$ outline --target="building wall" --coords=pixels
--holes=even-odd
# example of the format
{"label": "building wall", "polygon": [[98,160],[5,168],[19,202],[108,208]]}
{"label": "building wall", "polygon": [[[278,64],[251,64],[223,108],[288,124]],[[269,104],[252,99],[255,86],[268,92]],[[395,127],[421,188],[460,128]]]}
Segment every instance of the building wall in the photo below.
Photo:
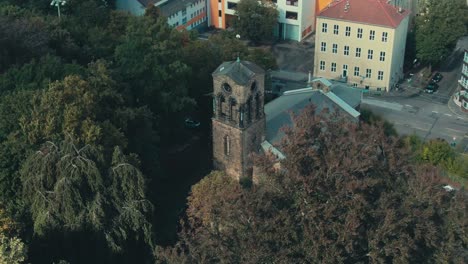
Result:
{"label": "building wall", "polygon": [[191,30],[197,27],[202,24],[206,24],[207,20],[207,4],[206,0],[199,0],[187,6],[168,16],[168,24],[175,27],[180,30],[183,29]]}
{"label": "building wall", "polygon": [[[313,33],[315,26],[316,0],[298,0],[297,5],[291,4],[291,0],[277,0],[276,4],[279,14],[278,21],[278,25],[281,29],[276,29],[276,34],[282,39],[287,39],[301,41],[304,37]],[[239,3],[240,0],[209,0],[210,8],[211,8],[210,17],[211,25],[217,28],[225,29],[228,26],[226,20],[235,16],[235,9],[229,7],[229,3]],[[287,17],[288,12],[292,12],[297,14],[297,19],[292,19]],[[329,2],[332,0],[323,0],[322,5]],[[221,19],[218,19],[219,15],[218,10],[221,10]]]}
{"label": "building wall", "polygon": [[[343,73],[343,65],[347,65],[347,82],[354,86],[376,90],[388,90],[397,80],[396,76],[402,77],[398,66],[402,64],[404,57],[404,49],[406,41],[407,19],[403,21],[397,30],[387,27],[363,24],[326,18],[322,17],[318,17],[316,27],[315,55],[314,64],[314,76],[332,79],[339,79]],[[350,37],[345,35],[346,26],[351,27]],[[337,54],[332,52],[333,44],[338,44]],[[354,76],[354,68],[359,66],[359,72],[358,76]],[[322,24],[327,23],[327,32],[322,32]],[[344,47],[349,46],[349,55],[344,55]],[[383,80],[378,80],[378,71],[383,72]],[[372,30],[376,32],[373,40],[370,39],[370,31]],[[362,38],[357,37],[358,28],[362,29]],[[383,43],[382,38],[383,33],[387,33],[387,41]],[[361,52],[360,57],[356,57],[356,48],[360,48]],[[321,51],[322,42],[326,43],[326,51]],[[371,69],[371,74],[370,78],[366,77],[366,70]],[[380,53],[385,52],[384,61],[380,61]],[[321,71],[320,64],[322,60],[325,64],[325,69]],[[334,35],[334,26],[338,25],[338,34]],[[332,72],[332,63],[336,63],[336,72]],[[368,59],[368,53],[370,49],[372,52],[372,59]]]}
{"label": "building wall", "polygon": [[[175,27],[180,30],[185,29],[190,30],[202,27],[207,25],[207,19],[208,21],[207,13],[208,4],[207,6],[207,0],[199,0],[184,7],[172,14],[164,14],[164,6],[166,3],[159,6],[165,16],[167,16],[168,24]],[[137,0],[117,0],[116,4],[117,10],[124,10],[129,12],[134,15],[140,16],[145,14],[145,7]]]}
{"label": "building wall", "polygon": [[407,36],[410,17],[408,16],[403,19],[399,25],[395,30],[395,34],[393,43],[392,54],[392,59],[391,72],[389,76],[390,78],[390,82],[389,87],[393,88],[395,84],[397,84],[400,80],[404,78],[403,68],[404,62],[404,57],[406,45],[406,40]]}

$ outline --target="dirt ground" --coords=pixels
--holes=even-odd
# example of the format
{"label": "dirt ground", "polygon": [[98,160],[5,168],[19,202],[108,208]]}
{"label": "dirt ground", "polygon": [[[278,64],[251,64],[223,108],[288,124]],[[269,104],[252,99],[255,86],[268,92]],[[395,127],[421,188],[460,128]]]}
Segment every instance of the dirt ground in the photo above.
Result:
{"label": "dirt ground", "polygon": [[295,71],[307,73],[311,70],[313,72],[314,63],[314,59],[315,35],[311,35],[301,42],[300,43],[292,41],[282,41],[277,43],[272,46],[272,51],[277,60],[278,65],[280,70],[289,71]]}

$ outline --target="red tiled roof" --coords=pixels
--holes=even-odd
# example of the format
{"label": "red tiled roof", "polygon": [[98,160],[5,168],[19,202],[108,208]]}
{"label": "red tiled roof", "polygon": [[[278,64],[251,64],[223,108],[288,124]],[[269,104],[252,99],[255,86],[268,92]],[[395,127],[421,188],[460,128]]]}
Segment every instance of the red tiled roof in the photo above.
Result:
{"label": "red tiled roof", "polygon": [[[389,27],[396,28],[405,17],[409,14],[409,10],[403,10],[399,13],[399,8],[392,5],[388,4],[386,0],[336,0],[326,7],[319,13],[318,17],[323,17],[356,22],[360,23],[384,26]],[[350,3],[347,11],[345,11],[346,2]]]}

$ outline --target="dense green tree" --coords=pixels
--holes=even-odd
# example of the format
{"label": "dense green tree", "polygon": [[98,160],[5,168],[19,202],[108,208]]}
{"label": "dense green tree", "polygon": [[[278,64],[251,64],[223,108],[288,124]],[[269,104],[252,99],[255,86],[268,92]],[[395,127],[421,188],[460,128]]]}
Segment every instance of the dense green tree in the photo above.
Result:
{"label": "dense green tree", "polygon": [[269,41],[273,40],[274,28],[280,15],[276,9],[275,5],[268,1],[246,0],[242,0],[237,4],[236,11],[238,18],[233,20],[233,25],[237,33],[241,34],[241,37],[249,40],[255,43],[262,41]]}
{"label": "dense green tree", "polygon": [[165,19],[161,18],[155,21],[152,17],[146,17],[130,18],[123,43],[116,48],[115,57],[117,68],[117,80],[123,82],[128,88],[129,94],[137,106],[147,105],[153,113],[158,113],[159,122],[165,126],[160,126],[161,135],[167,143],[172,142],[182,126],[184,115],[192,109],[195,104],[194,100],[188,96],[188,86],[191,70],[183,60],[183,54],[184,34],[169,27]]}
{"label": "dense green tree", "polygon": [[1,203],[0,204],[0,264],[17,264],[22,263],[26,260],[27,254],[27,248],[25,244],[17,235],[17,224],[8,216]]}
{"label": "dense green tree", "polygon": [[468,33],[468,8],[464,0],[441,1],[435,0],[428,0],[424,2],[422,9],[422,15],[416,17],[416,35],[415,39],[416,45],[416,57],[422,61],[427,63],[436,64],[445,58],[454,48],[458,39]]}
{"label": "dense green tree", "polygon": [[[108,247],[113,251],[121,251],[123,246],[133,239],[144,241],[146,245],[152,245],[151,228],[151,217],[152,205],[146,198],[146,187],[145,178],[135,166],[136,159],[123,155],[119,147],[115,148],[109,168],[107,167],[103,153],[90,144],[75,145],[69,139],[58,145],[51,142],[45,143],[40,150],[30,156],[23,165],[21,171],[21,179],[23,187],[23,198],[30,211],[34,228],[34,235],[40,238],[61,234],[63,243],[71,244],[76,243],[80,244],[80,240],[75,241],[68,235],[77,232],[84,232],[82,236],[89,236],[90,241],[97,238],[105,239]],[[86,248],[90,245],[79,245]],[[72,241],[65,242],[67,238]]]}
{"label": "dense green tree", "polygon": [[46,29],[46,25],[43,19],[37,16],[31,17],[27,17],[15,18],[1,15],[0,18],[0,57],[2,58],[0,61],[0,73],[4,72],[6,68],[13,64],[20,64],[29,61],[30,59],[40,57],[48,52],[49,35]]}
{"label": "dense green tree", "polygon": [[286,157],[279,167],[277,158],[269,154],[257,158],[256,166],[262,172],[258,174],[258,183],[250,188],[244,188],[232,179],[221,173],[213,173],[193,187],[179,243],[174,248],[158,249],[157,262],[166,263],[358,263],[418,263],[463,262],[466,258],[467,235],[464,231],[468,223],[465,217],[467,211],[465,190],[448,192],[443,189],[444,181],[433,167],[420,167],[409,164],[407,158],[409,154],[398,138],[386,136],[382,126],[350,123],[338,115],[316,115],[312,106],[298,116],[293,117],[293,125],[285,130],[286,135],[281,147]]}

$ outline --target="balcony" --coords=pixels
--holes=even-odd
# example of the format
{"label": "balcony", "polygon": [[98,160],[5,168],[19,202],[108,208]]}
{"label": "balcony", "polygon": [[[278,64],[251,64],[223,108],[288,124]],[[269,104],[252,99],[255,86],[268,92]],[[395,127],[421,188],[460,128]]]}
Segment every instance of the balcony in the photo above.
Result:
{"label": "balcony", "polygon": [[468,90],[468,81],[462,81],[462,79],[458,81],[459,83],[462,88],[462,89],[467,90]]}

